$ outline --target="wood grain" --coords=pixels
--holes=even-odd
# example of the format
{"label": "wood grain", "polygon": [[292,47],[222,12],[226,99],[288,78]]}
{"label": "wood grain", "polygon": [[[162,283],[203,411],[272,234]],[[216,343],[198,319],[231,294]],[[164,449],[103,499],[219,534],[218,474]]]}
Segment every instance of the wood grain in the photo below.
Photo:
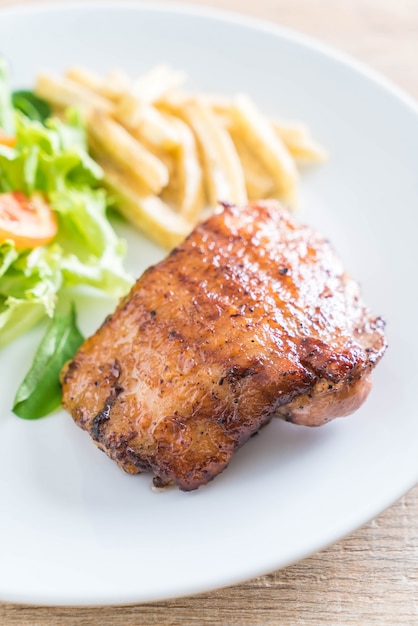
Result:
{"label": "wood grain", "polygon": [[[0,625],[5,626],[94,626],[177,625],[192,624],[257,626],[372,625],[402,626],[418,624],[418,486],[378,518],[331,547],[297,564],[238,586],[207,594],[164,602],[134,606],[98,608],[53,608],[0,604]],[[418,98],[418,0],[278,0],[194,0],[193,4],[209,4],[216,7],[238,11],[271,20],[309,34],[348,52],[384,73],[414,96]],[[21,3],[0,0],[0,6]]]}

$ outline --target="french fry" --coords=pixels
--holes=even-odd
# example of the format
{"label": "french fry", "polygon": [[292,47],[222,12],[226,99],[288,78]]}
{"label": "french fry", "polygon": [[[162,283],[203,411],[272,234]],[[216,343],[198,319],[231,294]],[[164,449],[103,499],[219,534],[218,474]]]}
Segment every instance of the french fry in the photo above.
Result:
{"label": "french fry", "polygon": [[186,76],[165,65],[158,65],[134,81],[121,70],[115,68],[104,77],[81,66],[70,67],[63,78],[45,72],[38,77],[37,93],[54,107],[57,115],[63,115],[65,108],[75,106],[80,108],[84,116],[90,148],[104,169],[106,186],[120,199],[120,210],[133,224],[166,248],[171,248],[182,240],[197,222],[200,216],[206,214],[221,200],[240,204],[260,198],[277,197],[293,207],[297,204],[298,173],[295,164],[318,163],[326,159],[326,152],[311,136],[308,128],[299,123],[288,123],[264,117],[248,96],[241,94],[232,97],[215,94],[192,93],[180,90]]}
{"label": "french fry", "polygon": [[272,127],[277,136],[281,139],[288,149],[290,153],[298,163],[323,163],[327,158],[327,154],[324,148],[311,137],[309,130],[306,126],[300,123],[286,123],[276,120],[271,120]]}
{"label": "french fry", "polygon": [[87,131],[89,140],[96,149],[97,154],[101,151],[121,167],[129,171],[134,178],[138,180],[153,193],[160,193],[169,181],[169,173],[165,164],[142,145],[118,123],[100,111],[92,111],[87,119]]}
{"label": "french fry", "polygon": [[118,68],[115,68],[109,72],[104,79],[100,88],[100,92],[102,96],[107,98],[112,101],[118,102],[123,95],[129,91],[132,85],[132,81],[127,74]]}
{"label": "french fry", "polygon": [[174,125],[169,123],[164,117],[162,113],[148,103],[141,103],[130,94],[126,94],[120,101],[115,111],[115,117],[120,124],[130,131],[133,136],[158,150],[171,150],[179,145],[179,138]]}
{"label": "french fry", "polygon": [[211,94],[207,94],[203,96],[204,101],[216,114],[223,115],[230,115],[232,104],[232,98],[228,96],[219,95]]}
{"label": "french fry", "polygon": [[167,120],[172,124],[176,131],[179,139],[179,143],[174,152],[175,166],[175,172],[168,186],[169,189],[173,179],[175,182],[175,202],[178,207],[179,213],[192,223],[196,223],[204,205],[203,182],[202,170],[198,156],[196,142],[193,134],[189,127],[180,119],[173,117],[168,117]]}
{"label": "french fry", "polygon": [[124,217],[147,236],[161,246],[169,250],[181,243],[191,231],[194,225],[175,212],[157,196],[148,193],[124,173],[105,160],[97,159],[103,170],[105,186],[117,197],[117,208]]}
{"label": "french fry", "polygon": [[109,101],[87,88],[83,85],[68,78],[62,77],[49,73],[43,73],[38,75],[35,91],[37,95],[47,101],[54,106],[60,108],[64,108],[77,106],[84,112],[94,109],[100,111],[111,114],[114,106]]}
{"label": "french fry", "polygon": [[158,65],[142,76],[134,82],[131,92],[134,97],[141,101],[152,103],[162,98],[182,85],[186,77],[184,73],[171,70],[167,65]]}
{"label": "french fry", "polygon": [[[285,122],[274,119],[270,121],[276,135],[279,137],[297,163],[303,164],[308,163],[323,163],[327,158],[327,154],[324,148],[317,142],[313,139],[307,126],[299,122]],[[204,100],[223,122],[226,128],[230,129],[232,125],[232,119],[231,114],[232,102],[231,98],[219,95],[205,95]]]}
{"label": "french fry", "polygon": [[103,82],[100,76],[91,70],[86,68],[83,66],[72,66],[65,72],[65,77],[83,86],[89,90],[95,92],[95,93],[100,92]]}
{"label": "french fry", "polygon": [[118,69],[113,69],[103,78],[94,72],[82,66],[72,66],[67,71],[65,75],[67,78],[83,86],[95,94],[101,97],[114,102],[118,102],[122,96],[128,92],[132,83],[129,78],[125,73]]}
{"label": "french fry", "polygon": [[204,96],[204,101],[211,109],[216,115],[218,119],[227,130],[230,131],[232,127],[232,119],[231,115],[232,99],[227,97],[219,96],[214,96],[210,95],[208,96]]}
{"label": "french fry", "polygon": [[203,164],[204,178],[207,196],[211,205],[216,206],[218,202],[223,200],[243,205],[246,201],[246,195],[244,175],[240,161],[230,136],[210,108],[198,99],[194,98],[186,102],[179,113],[192,129],[195,135]]}
{"label": "french fry", "polygon": [[254,153],[250,150],[248,146],[239,134],[234,134],[232,129],[231,134],[234,144],[243,167],[247,195],[250,200],[254,200],[274,197],[276,193],[274,180],[259,161]]}
{"label": "french fry", "polygon": [[174,115],[178,115],[182,107],[193,97],[188,93],[184,92],[180,90],[174,90],[166,94],[164,94],[153,102],[154,106],[163,112],[168,113]]}
{"label": "french fry", "polygon": [[260,161],[273,178],[280,198],[289,204],[294,205],[296,201],[296,191],[298,180],[298,175],[294,160],[281,139],[274,133],[268,120],[263,116],[249,97],[243,94],[239,94],[234,99],[231,111],[234,132],[241,135],[249,147],[251,151],[255,153]]}

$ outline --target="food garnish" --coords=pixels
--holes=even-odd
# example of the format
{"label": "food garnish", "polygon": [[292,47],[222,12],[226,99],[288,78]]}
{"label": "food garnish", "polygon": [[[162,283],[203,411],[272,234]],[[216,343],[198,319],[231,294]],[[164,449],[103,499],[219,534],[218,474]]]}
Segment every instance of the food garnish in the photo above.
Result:
{"label": "food garnish", "polygon": [[13,411],[17,416],[27,419],[35,419],[45,416],[61,405],[61,387],[59,381],[60,372],[65,363],[72,358],[76,351],[82,343],[84,338],[77,326],[74,305],[68,312],[62,313],[56,311],[38,348],[31,367],[18,389],[14,400]]}
{"label": "food garnish", "polygon": [[[70,291],[75,295],[79,288],[95,290],[114,298],[125,294],[133,281],[123,268],[124,244],[117,236],[106,215],[108,196],[101,184],[103,176],[102,168],[88,155],[84,124],[78,112],[70,109],[61,119],[49,116],[51,111],[49,104],[28,90],[11,93],[5,61],[0,59],[0,347],[5,346],[46,316],[62,329],[67,321],[71,331],[73,318],[55,316],[56,308],[64,294]],[[38,381],[40,389],[46,389],[45,380],[59,388],[60,350],[68,359],[76,348],[74,341],[67,340],[65,349],[60,345],[56,357],[50,363],[45,361],[45,343],[36,358],[37,380],[33,372],[23,386],[27,393],[29,382]],[[43,412],[48,413],[58,394],[38,394],[38,386],[34,391],[36,401],[31,397],[23,402],[20,390],[16,413],[29,417],[32,410],[34,417]]]}

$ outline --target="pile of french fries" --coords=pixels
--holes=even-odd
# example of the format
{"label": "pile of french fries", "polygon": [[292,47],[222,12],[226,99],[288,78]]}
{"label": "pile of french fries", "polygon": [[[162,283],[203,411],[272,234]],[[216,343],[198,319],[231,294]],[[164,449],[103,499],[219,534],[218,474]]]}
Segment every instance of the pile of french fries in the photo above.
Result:
{"label": "pile of french fries", "polygon": [[124,216],[147,236],[169,250],[182,241],[196,225],[203,211],[215,207],[220,201],[243,204],[250,200],[275,197],[291,207],[297,204],[298,164],[322,162],[326,157],[324,149],[312,139],[308,129],[301,123],[287,123],[264,116],[247,94],[237,94],[231,98],[184,91],[185,75],[161,64],[134,81],[121,70],[114,70],[103,77],[83,67],[71,67],[64,76],[43,72],[37,78],[36,93],[51,104],[57,114],[63,113],[67,107],[79,107],[85,118],[89,147],[95,159],[103,169],[105,184],[117,200],[117,207]]}

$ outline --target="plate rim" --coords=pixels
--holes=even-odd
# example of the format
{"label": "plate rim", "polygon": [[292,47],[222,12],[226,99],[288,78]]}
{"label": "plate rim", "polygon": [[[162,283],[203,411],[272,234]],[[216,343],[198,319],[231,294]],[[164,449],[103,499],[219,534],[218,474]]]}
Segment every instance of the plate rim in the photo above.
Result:
{"label": "plate rim", "polygon": [[172,2],[145,0],[136,1],[132,0],[66,0],[58,5],[52,0],[36,0],[28,4],[8,5],[0,6],[0,15],[14,15],[34,13],[63,13],[74,9],[87,11],[92,8],[101,9],[115,9],[182,14],[208,18],[240,25],[257,30],[262,30],[279,36],[289,41],[296,42],[340,63],[360,73],[401,100],[418,115],[418,100],[404,88],[380,71],[374,68],[364,61],[312,35],[307,34],[269,19],[253,16],[247,13],[203,5],[190,4],[176,0]]}

